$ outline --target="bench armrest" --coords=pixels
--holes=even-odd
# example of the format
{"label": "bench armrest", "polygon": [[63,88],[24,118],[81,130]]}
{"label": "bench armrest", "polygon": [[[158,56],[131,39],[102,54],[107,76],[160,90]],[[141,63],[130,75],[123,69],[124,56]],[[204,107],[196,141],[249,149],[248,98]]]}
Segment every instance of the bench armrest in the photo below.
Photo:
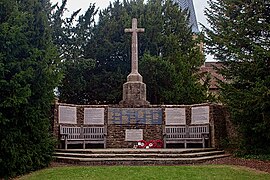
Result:
{"label": "bench armrest", "polygon": [[209,133],[202,133],[202,138],[205,138],[203,139],[209,138]]}
{"label": "bench armrest", "polygon": [[66,141],[68,138],[68,134],[66,133],[62,133],[64,134],[60,134],[60,137],[61,139]]}
{"label": "bench armrest", "polygon": [[167,135],[167,133],[163,133],[163,137]]}

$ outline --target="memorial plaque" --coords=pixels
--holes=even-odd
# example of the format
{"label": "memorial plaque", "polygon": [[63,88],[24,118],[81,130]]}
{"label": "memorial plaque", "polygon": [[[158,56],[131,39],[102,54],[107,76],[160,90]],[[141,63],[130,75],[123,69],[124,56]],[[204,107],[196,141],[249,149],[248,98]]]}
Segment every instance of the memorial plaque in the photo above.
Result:
{"label": "memorial plaque", "polygon": [[95,125],[104,125],[104,108],[85,108],[84,111],[84,124]]}
{"label": "memorial plaque", "polygon": [[143,129],[126,129],[125,134],[125,141],[136,141],[143,140]]}
{"label": "memorial plaque", "polygon": [[109,108],[108,111],[108,123],[111,124],[119,124],[117,125],[126,124],[142,124],[161,125],[162,123],[162,109],[160,108]]}
{"label": "memorial plaque", "polygon": [[185,108],[166,108],[165,111],[165,124],[168,125],[186,125],[186,115]]}
{"label": "memorial plaque", "polygon": [[202,106],[198,107],[192,107],[191,112],[191,123],[194,124],[205,124],[209,123],[209,106]]}
{"label": "memorial plaque", "polygon": [[76,107],[63,106],[59,106],[59,113],[58,111],[59,117],[59,123],[72,124],[77,124],[77,114]]}

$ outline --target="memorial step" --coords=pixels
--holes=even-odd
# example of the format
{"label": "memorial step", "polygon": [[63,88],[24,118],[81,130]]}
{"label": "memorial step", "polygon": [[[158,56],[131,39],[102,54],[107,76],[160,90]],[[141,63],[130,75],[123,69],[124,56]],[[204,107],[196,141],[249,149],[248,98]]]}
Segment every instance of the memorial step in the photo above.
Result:
{"label": "memorial step", "polygon": [[216,149],[214,148],[195,148],[191,149],[57,149],[56,152],[74,153],[89,154],[130,154],[130,153],[135,154],[149,153],[168,154],[180,154],[178,153],[185,154],[190,153],[203,152],[216,151]]}
{"label": "memorial step", "polygon": [[95,154],[91,154],[73,153],[57,152],[53,155],[59,157],[69,157],[88,158],[116,158],[114,157],[123,158],[165,158],[185,158],[200,157],[213,155],[217,155],[224,154],[224,151],[210,151],[208,152],[202,152],[182,154],[183,153],[175,154],[164,154],[166,153],[161,154],[157,153],[153,153],[131,154],[112,154],[114,153],[108,154],[110,153],[104,154],[99,154],[101,153]]}
{"label": "memorial step", "polygon": [[167,165],[188,164],[192,164],[199,163],[215,159],[227,157],[230,155],[223,154],[222,155],[206,156],[202,157],[190,158],[86,158],[66,157],[57,157],[56,161],[58,162],[75,164],[86,165]]}
{"label": "memorial step", "polygon": [[223,151],[219,151],[212,148],[206,149],[104,149],[70,150],[57,150],[54,155],[54,158],[56,162],[68,163],[86,165],[152,165],[187,164],[198,163],[219,158],[228,157],[228,155]]}

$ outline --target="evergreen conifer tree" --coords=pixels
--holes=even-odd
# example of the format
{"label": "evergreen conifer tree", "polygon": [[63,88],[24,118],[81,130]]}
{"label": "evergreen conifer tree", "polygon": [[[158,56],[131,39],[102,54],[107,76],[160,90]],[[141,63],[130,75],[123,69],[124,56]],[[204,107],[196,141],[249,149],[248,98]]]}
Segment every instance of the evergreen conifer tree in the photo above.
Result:
{"label": "evergreen conifer tree", "polygon": [[228,106],[232,116],[232,120],[239,129],[242,136],[242,144],[241,149],[246,153],[270,153],[270,61],[270,2],[267,0],[262,1],[248,0],[229,0],[219,1],[209,0],[210,7],[205,11],[212,29],[205,29],[206,33],[206,42],[208,46],[208,51],[214,55],[217,60],[224,62],[224,67],[220,72],[226,80],[226,83],[221,83],[221,97],[224,104]]}
{"label": "evergreen conifer tree", "polygon": [[10,177],[21,174],[47,166],[51,159],[54,148],[54,142],[50,128],[51,120],[51,108],[54,98],[54,89],[58,84],[60,77],[58,66],[59,65],[58,56],[56,49],[52,42],[48,19],[50,3],[46,0],[24,0],[20,1],[12,0],[2,0],[0,4],[0,94],[0,179],[3,177]]}

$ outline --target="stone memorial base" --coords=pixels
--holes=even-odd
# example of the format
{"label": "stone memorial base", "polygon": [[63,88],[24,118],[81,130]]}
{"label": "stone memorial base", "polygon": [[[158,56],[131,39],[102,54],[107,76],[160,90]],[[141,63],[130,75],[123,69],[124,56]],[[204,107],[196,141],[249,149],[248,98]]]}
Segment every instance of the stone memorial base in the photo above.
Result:
{"label": "stone memorial base", "polygon": [[118,104],[122,107],[147,107],[151,104],[146,100],[146,84],[142,82],[138,81],[133,81],[129,82],[126,82],[123,86],[123,100]]}

